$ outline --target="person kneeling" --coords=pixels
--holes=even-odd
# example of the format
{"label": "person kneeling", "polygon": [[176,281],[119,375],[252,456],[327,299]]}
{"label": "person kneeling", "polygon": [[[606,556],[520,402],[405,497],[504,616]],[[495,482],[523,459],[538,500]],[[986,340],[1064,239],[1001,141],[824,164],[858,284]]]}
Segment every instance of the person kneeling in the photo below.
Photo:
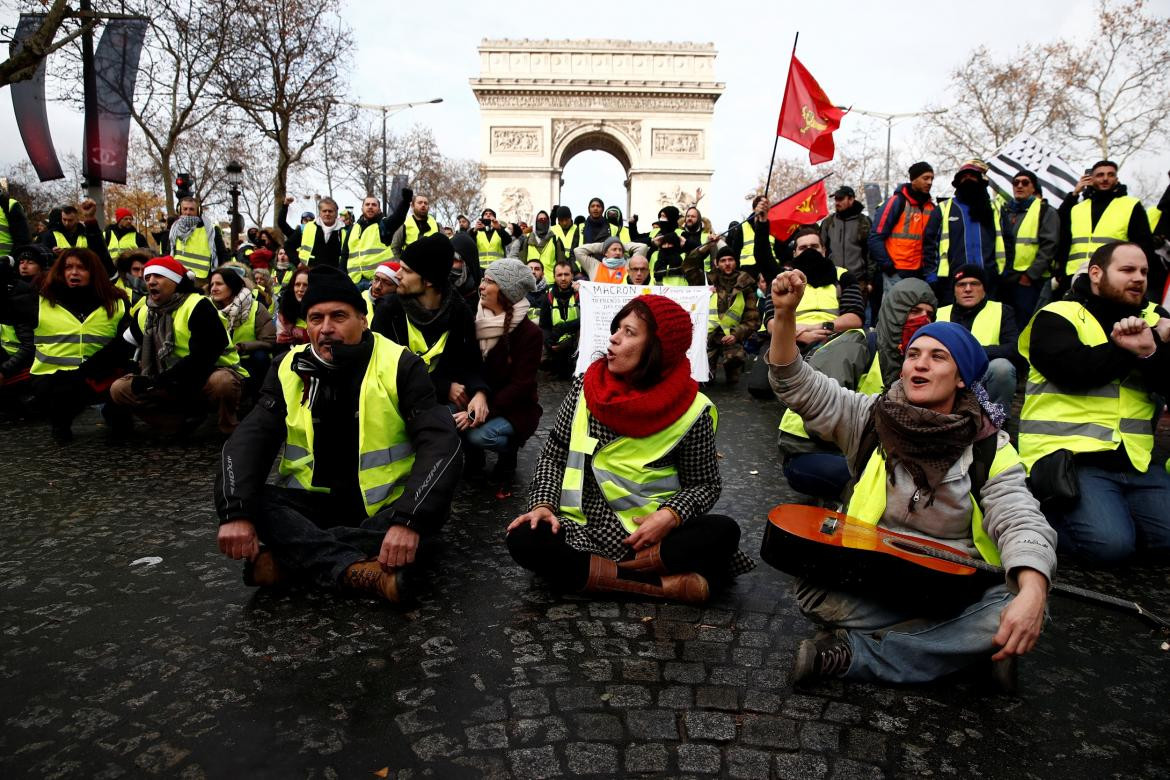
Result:
{"label": "person kneeling", "polygon": [[514,560],[566,591],[627,592],[699,604],[709,597],[709,582],[750,570],[755,564],[738,550],[739,526],[728,516],[707,514],[722,492],[715,445],[716,409],[691,377],[686,352],[693,336],[690,317],[679,304],[663,296],[634,297],[612,320],[608,351],[575,380],[543,449],[530,486],[529,509],[507,527],[507,543]]}
{"label": "person kneeling", "polygon": [[[1026,484],[1023,464],[1002,429],[1003,411],[990,403],[978,381],[987,369],[987,355],[969,331],[954,323],[938,322],[921,327],[908,342],[900,376],[881,396],[868,396],[847,390],[801,361],[797,343],[795,314],[807,283],[802,273],[790,270],[777,276],[770,290],[776,314],[768,360],[771,386],[779,397],[802,416],[809,431],[837,444],[849,460],[851,474],[857,475],[845,512],[861,522],[948,544],[1004,568],[1007,579],[972,598],[960,596],[925,610],[926,593],[847,591],[804,580],[797,583],[797,601],[805,615],[836,632],[820,639],[801,642],[793,673],[794,683],[830,676],[901,683],[930,681],[990,657],[992,661],[1010,660],[1031,650],[1041,632],[1049,583],[1056,565],[1055,536]],[[973,485],[971,464],[974,459],[990,463],[983,486]],[[996,680],[1011,687],[1011,662],[996,669],[1009,675]]]}
{"label": "person kneeling", "polygon": [[[225,444],[215,490],[219,550],[233,559],[246,558],[245,583],[268,586],[299,575],[324,588],[334,587],[396,601],[402,600],[402,569],[414,561],[420,538],[439,530],[447,517],[462,462],[459,438],[447,408],[438,405],[424,362],[405,348],[367,329],[366,306],[353,282],[336,268],[313,269],[303,303],[310,343],[288,351],[271,368],[256,406]],[[265,485],[273,457],[283,443],[277,484]]]}

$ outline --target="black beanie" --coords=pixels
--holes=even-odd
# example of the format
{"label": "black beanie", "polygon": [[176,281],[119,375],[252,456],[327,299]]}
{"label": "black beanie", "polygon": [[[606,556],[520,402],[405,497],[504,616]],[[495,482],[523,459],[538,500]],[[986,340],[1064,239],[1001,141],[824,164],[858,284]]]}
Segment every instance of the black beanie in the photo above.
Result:
{"label": "black beanie", "polygon": [[728,245],[725,244],[719,248],[716,254],[716,260],[725,256],[730,256],[738,259],[739,256],[737,252]]}
{"label": "black beanie", "polygon": [[952,283],[956,284],[960,281],[966,279],[976,279],[986,287],[987,283],[986,271],[982,266],[974,264],[965,264],[954,270],[952,274]]}
{"label": "black beanie", "polygon": [[665,215],[665,220],[669,225],[671,229],[677,229],[680,215],[680,210],[674,206],[668,206],[661,208],[659,213]]}
{"label": "black beanie", "polygon": [[356,286],[344,272],[332,266],[315,266],[308,274],[308,288],[300,303],[300,309],[306,315],[314,304],[325,302],[340,302],[350,304],[361,314],[368,314],[367,305]]}
{"label": "black beanie", "polygon": [[1035,190],[1035,194],[1038,198],[1042,196],[1042,187],[1035,173],[1025,169],[1022,169],[1017,172],[1016,176],[1022,176],[1028,178],[1031,182]]}
{"label": "black beanie", "polygon": [[910,166],[909,171],[909,179],[912,181],[925,173],[929,172],[933,173],[934,169],[928,162],[920,161]]}
{"label": "black beanie", "polygon": [[407,246],[403,254],[402,262],[424,279],[440,290],[446,289],[453,264],[454,252],[451,242],[446,236],[440,233],[434,233],[419,239]]}
{"label": "black beanie", "polygon": [[559,221],[565,219],[572,220],[572,214],[570,209],[566,206],[559,206],[556,210],[556,219]]}

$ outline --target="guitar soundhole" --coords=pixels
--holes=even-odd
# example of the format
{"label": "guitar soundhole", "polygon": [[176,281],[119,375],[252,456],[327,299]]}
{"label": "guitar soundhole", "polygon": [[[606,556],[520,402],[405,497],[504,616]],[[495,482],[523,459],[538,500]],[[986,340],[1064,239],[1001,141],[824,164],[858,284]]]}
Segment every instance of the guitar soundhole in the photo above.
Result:
{"label": "guitar soundhole", "polygon": [[823,521],[820,528],[820,532],[825,535],[830,536],[834,535],[837,531],[840,525],[840,522],[838,518],[831,516],[827,516]]}

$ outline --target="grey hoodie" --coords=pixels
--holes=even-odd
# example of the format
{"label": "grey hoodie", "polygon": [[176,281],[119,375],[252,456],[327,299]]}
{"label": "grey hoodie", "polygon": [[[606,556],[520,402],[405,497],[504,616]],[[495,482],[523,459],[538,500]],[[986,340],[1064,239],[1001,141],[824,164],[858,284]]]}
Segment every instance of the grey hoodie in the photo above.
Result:
{"label": "grey hoodie", "polygon": [[891,290],[887,291],[882,300],[876,327],[876,338],[877,350],[884,387],[889,387],[899,376],[903,360],[900,348],[903,329],[909,312],[913,307],[921,303],[928,303],[937,310],[938,300],[931,288],[926,282],[916,278],[907,278],[898,282]]}

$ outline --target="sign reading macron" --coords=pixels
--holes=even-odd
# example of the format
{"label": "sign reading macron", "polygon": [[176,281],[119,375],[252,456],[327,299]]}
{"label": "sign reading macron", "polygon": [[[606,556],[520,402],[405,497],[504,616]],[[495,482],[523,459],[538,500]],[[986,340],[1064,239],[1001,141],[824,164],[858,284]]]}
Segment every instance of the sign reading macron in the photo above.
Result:
{"label": "sign reading macron", "polygon": [[710,373],[706,353],[707,327],[711,292],[709,287],[651,286],[581,282],[579,287],[581,326],[576,373],[583,373],[592,361],[606,353],[610,334],[610,324],[613,318],[628,301],[636,296],[653,294],[668,297],[679,303],[690,315],[692,327],[692,341],[687,353],[691,366],[691,375],[697,382],[706,382]]}

